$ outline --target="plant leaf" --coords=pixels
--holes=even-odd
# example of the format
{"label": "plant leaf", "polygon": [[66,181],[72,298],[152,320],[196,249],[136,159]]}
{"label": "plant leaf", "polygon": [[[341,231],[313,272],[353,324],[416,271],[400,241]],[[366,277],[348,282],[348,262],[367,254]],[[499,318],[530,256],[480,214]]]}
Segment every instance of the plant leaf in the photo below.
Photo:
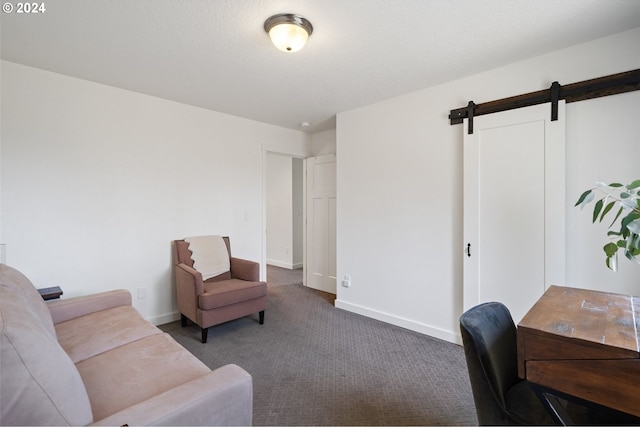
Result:
{"label": "plant leaf", "polygon": [[621,232],[623,228],[628,228],[628,225],[637,220],[640,219],[640,213],[630,213],[624,217],[621,221]]}
{"label": "plant leaf", "polygon": [[611,201],[613,202],[608,203],[604,210],[603,210],[601,215],[600,217],[600,221],[601,223],[607,213],[612,209],[616,202],[615,201]]}
{"label": "plant leaf", "polygon": [[611,257],[617,252],[619,248],[616,244],[611,242],[611,243],[606,244],[603,248],[604,252],[606,253],[607,257]]}
{"label": "plant leaf", "polygon": [[[592,190],[588,190],[583,193],[582,194],[574,206],[574,207],[583,204],[585,204],[592,200],[593,198]],[[588,200],[586,200],[589,195],[591,195],[590,199]]]}
{"label": "plant leaf", "polygon": [[640,187],[640,179],[638,180],[636,180],[629,184],[626,188],[629,190],[631,190]]}
{"label": "plant leaf", "polygon": [[634,258],[633,254],[629,251],[625,251],[625,255],[629,260],[633,260]]}
{"label": "plant leaf", "polygon": [[[595,187],[582,193],[575,205],[582,208],[595,199],[596,190],[600,191],[605,195],[595,201],[592,218],[592,222],[602,222],[618,202],[619,207],[606,235],[613,240],[602,247],[606,257],[605,262],[607,267],[615,272],[618,267],[618,251],[622,250],[626,258],[640,263],[640,178],[627,185],[615,182],[608,185],[598,181]],[[620,218],[619,228],[613,228]]]}
{"label": "plant leaf", "polygon": [[633,233],[636,234],[640,234],[640,220],[638,219],[636,219],[631,222],[627,224],[627,228]]}
{"label": "plant leaf", "polygon": [[623,211],[623,209],[621,206],[617,213],[614,219],[610,225],[609,224],[609,228],[611,228],[617,220]]}
{"label": "plant leaf", "polygon": [[606,266],[611,270],[615,272],[617,271],[617,254],[611,257],[607,257],[606,260]]}
{"label": "plant leaf", "polygon": [[603,200],[601,199],[597,201],[594,207],[593,216],[592,222],[595,223],[598,217],[603,206]]}

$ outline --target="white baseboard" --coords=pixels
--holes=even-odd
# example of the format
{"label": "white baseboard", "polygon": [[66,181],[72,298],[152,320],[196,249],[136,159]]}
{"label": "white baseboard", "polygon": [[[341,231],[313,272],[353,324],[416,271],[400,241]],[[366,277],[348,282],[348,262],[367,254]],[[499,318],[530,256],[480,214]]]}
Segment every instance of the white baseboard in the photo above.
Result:
{"label": "white baseboard", "polygon": [[[349,303],[336,299],[335,302],[335,307],[341,309],[378,320],[416,332],[431,336],[454,344],[463,345],[460,334],[447,331],[407,319],[381,312],[357,305]],[[146,320],[157,326],[179,320],[181,315],[177,312],[157,316]]]}
{"label": "white baseboard", "polygon": [[170,313],[150,318],[146,319],[151,323],[156,326],[161,325],[175,321],[180,319],[180,314],[177,312],[173,312],[175,313]]}
{"label": "white baseboard", "polygon": [[385,322],[397,326],[440,339],[456,344],[462,345],[461,334],[448,331],[425,324],[374,310],[361,306],[335,299],[335,307],[361,315]]}
{"label": "white baseboard", "polygon": [[287,269],[296,269],[301,268],[303,267],[303,263],[295,263],[295,264],[278,261],[276,260],[269,259],[265,262],[269,265]]}

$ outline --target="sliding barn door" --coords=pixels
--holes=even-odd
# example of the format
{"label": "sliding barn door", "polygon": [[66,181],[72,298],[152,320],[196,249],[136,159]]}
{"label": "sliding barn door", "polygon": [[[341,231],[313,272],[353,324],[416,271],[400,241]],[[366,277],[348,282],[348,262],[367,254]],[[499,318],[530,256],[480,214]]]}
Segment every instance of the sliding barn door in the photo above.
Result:
{"label": "sliding barn door", "polygon": [[474,134],[467,134],[468,120],[464,122],[464,278],[463,296],[464,311],[482,302],[498,301],[507,305],[516,324],[551,284],[563,285],[565,274],[565,149],[564,102],[560,102],[558,121],[551,121],[551,105],[545,104],[474,117]]}

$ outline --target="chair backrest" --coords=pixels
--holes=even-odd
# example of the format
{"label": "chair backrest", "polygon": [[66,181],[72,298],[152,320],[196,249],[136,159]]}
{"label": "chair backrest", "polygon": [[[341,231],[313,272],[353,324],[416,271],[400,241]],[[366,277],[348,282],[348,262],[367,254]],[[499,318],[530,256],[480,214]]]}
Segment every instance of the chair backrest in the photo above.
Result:
{"label": "chair backrest", "polygon": [[507,414],[505,395],[508,390],[520,381],[517,371],[517,353],[516,328],[510,313],[506,306],[497,302],[490,302],[481,304],[468,310],[460,318],[460,326],[469,375],[477,414],[480,425],[492,425],[509,424],[510,419]]}
{"label": "chair backrest", "polygon": [[[174,241],[174,260],[175,264],[179,264],[183,263],[190,267],[193,267],[194,262],[191,257],[192,253],[189,249],[189,244],[183,239]],[[224,235],[223,239],[226,245],[228,253],[231,258],[230,244],[229,237]]]}
{"label": "chair backrest", "polygon": [[[189,249],[189,244],[183,239],[174,241],[173,248],[173,257],[175,265],[181,264],[181,263],[193,268],[194,262],[191,257],[192,253]],[[205,281],[206,283],[211,282],[216,282],[233,278],[231,271],[220,274],[220,275],[213,277]],[[229,256],[231,259],[230,241],[228,236],[223,236],[223,239],[226,245]]]}

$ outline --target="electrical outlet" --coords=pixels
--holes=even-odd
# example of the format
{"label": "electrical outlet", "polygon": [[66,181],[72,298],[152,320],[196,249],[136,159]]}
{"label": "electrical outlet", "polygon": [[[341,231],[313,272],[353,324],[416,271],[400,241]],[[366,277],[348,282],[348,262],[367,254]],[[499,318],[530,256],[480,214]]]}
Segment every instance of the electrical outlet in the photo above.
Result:
{"label": "electrical outlet", "polygon": [[137,298],[140,299],[144,299],[146,295],[146,289],[144,288],[137,288]]}
{"label": "electrical outlet", "polygon": [[351,285],[351,279],[350,275],[344,275],[344,277],[342,281],[342,286],[345,287],[350,287]]}

